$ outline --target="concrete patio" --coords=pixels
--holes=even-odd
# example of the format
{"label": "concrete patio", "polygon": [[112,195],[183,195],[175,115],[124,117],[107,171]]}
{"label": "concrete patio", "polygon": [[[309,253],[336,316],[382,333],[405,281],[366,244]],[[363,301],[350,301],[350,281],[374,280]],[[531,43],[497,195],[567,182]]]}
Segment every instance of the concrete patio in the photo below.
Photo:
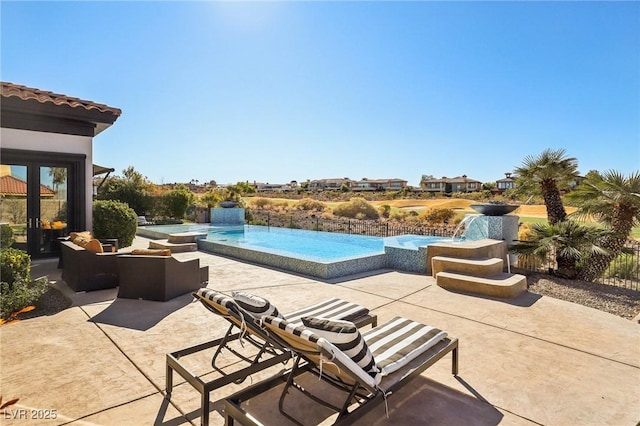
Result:
{"label": "concrete patio", "polygon": [[[201,252],[177,253],[180,258],[199,257],[202,265],[209,265],[209,287],[222,291],[248,290],[271,300],[284,312],[334,296],[362,304],[377,314],[380,323],[400,315],[444,329],[460,341],[460,376],[451,376],[451,354],[388,399],[388,419],[382,403],[357,424],[394,425],[426,424],[443,425],[636,425],[640,418],[640,325],[597,310],[551,298],[526,293],[507,301],[449,292],[437,286],[431,276],[385,271],[329,283]],[[147,425],[199,424],[200,394],[176,375],[171,401],[165,399],[165,353],[223,336],[228,324],[185,295],[164,303],[116,298],[117,289],[70,294],[74,306],[57,314],[27,320],[1,327],[1,394],[4,401],[21,398],[0,417],[0,424]],[[277,395],[271,392],[256,400],[252,407],[266,425],[290,425],[277,411]],[[211,395],[211,424],[224,424],[221,400],[250,383],[221,388]],[[32,276],[46,275],[64,290],[54,261],[43,261],[34,266]],[[201,374],[212,374],[207,353],[189,360],[189,367]],[[311,424],[330,420],[317,417],[320,413],[309,409],[306,417]],[[33,421],[32,413],[44,415],[50,410],[57,418]],[[149,240],[137,237],[134,246],[147,247]],[[252,383],[282,368],[256,375]]]}

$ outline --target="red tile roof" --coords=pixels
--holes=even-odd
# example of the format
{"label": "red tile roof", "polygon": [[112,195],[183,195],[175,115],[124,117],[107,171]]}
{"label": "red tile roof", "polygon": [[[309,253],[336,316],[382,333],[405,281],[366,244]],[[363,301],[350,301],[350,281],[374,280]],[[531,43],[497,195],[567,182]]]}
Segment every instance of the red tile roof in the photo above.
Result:
{"label": "red tile roof", "polygon": [[120,109],[86,100],[71,97],[62,94],[58,94],[48,91],[44,91],[36,88],[32,88],[7,82],[1,82],[1,96],[6,98],[11,97],[17,97],[23,100],[28,100],[32,99],[42,103],[52,103],[56,105],[67,105],[73,108],[82,108],[88,111],[93,109],[103,112],[108,112],[120,117],[122,111]]}
{"label": "red tile roof", "polygon": [[[27,183],[24,181],[10,175],[7,175],[0,177],[0,194],[5,195],[21,195],[23,196],[27,194]],[[44,185],[40,185],[40,194],[44,196],[52,196],[56,193],[48,187]]]}

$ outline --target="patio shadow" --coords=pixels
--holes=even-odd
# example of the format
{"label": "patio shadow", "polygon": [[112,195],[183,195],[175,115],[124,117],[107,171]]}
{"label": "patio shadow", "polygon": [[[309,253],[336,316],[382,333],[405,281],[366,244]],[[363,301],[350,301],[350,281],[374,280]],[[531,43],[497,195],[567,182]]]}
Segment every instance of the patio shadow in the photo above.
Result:
{"label": "patio shadow", "polygon": [[482,299],[492,300],[511,305],[521,307],[529,307],[533,306],[536,302],[542,298],[542,296],[538,294],[534,293],[530,293],[526,291],[519,295],[515,297],[511,298],[503,298],[461,291],[450,289],[444,289],[445,291],[464,295],[471,296]]}
{"label": "patio shadow", "polygon": [[[385,409],[385,404],[381,403],[354,424],[364,425],[420,425],[424,424],[435,425],[474,425],[491,426],[500,424],[503,419],[503,414],[493,406],[468,384],[462,380],[463,385],[471,394],[464,393],[422,376],[418,376],[388,399],[388,418]],[[279,385],[243,403],[244,407],[263,424],[293,425],[278,412],[278,401],[283,385]],[[286,405],[288,410],[300,419],[304,419],[305,424],[325,424],[329,418],[335,420],[335,413],[302,397],[294,390],[289,396]],[[305,373],[299,377],[304,387],[314,389],[322,398],[335,404],[341,402],[341,392],[312,376]],[[218,415],[223,416],[223,400],[211,402],[209,407],[213,420]],[[198,421],[199,410],[187,414],[187,418],[194,422]]]}
{"label": "patio shadow", "polygon": [[192,303],[193,299],[192,294],[186,294],[165,302],[161,302],[131,299],[124,299],[118,298],[111,303],[108,307],[88,320],[91,322],[112,325],[136,330],[145,331],[156,325],[163,319],[172,313]]}
{"label": "patio shadow", "polygon": [[389,419],[384,412],[384,406],[378,408],[364,418],[372,425],[409,424],[422,424],[437,425],[441,424],[462,425],[475,425],[490,426],[500,424],[503,419],[503,414],[498,410],[461,378],[457,378],[473,395],[469,395],[422,376],[413,381],[389,400]]}

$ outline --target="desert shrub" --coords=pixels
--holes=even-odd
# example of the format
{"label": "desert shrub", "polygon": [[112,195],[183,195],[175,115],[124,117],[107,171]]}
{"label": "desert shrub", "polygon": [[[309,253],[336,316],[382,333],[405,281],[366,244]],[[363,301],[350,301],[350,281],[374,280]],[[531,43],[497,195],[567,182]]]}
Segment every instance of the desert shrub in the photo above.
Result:
{"label": "desert shrub", "polygon": [[420,220],[429,224],[445,224],[450,222],[456,215],[453,209],[444,208],[442,209],[429,209],[423,213],[419,215]]}
{"label": "desert shrub", "polygon": [[326,205],[320,201],[314,200],[310,198],[303,198],[295,204],[295,208],[299,210],[310,211],[316,211],[321,212],[326,209]]}
{"label": "desert shrub", "polygon": [[29,255],[25,252],[18,249],[7,247],[0,250],[0,276],[3,282],[7,283],[10,287],[15,281],[22,279],[30,280],[30,270],[31,260]]}
{"label": "desert shrub", "polygon": [[285,200],[277,202],[275,202],[273,204],[274,210],[285,212],[289,210],[289,203]]}
{"label": "desert shrub", "polygon": [[384,218],[389,218],[391,209],[391,206],[386,204],[379,207],[378,210],[379,215]]}
{"label": "desert shrub", "polygon": [[267,198],[258,197],[251,200],[251,204],[252,204],[254,208],[260,209],[264,209],[268,206],[272,205],[273,201]]}
{"label": "desert shrub", "polygon": [[534,235],[531,224],[527,223],[523,223],[519,225],[518,234],[518,240],[524,241],[528,241],[533,239]]}
{"label": "desert shrub", "polygon": [[390,214],[389,218],[393,220],[400,221],[404,221],[408,216],[408,212],[404,210],[399,210]]}
{"label": "desert shrub", "polygon": [[352,198],[349,202],[338,205],[333,210],[334,215],[348,218],[377,219],[379,218],[377,210],[363,198]]}
{"label": "desert shrub", "polygon": [[637,279],[640,275],[640,261],[635,255],[631,254],[622,253],[615,258],[610,264],[604,274],[606,278]]}
{"label": "desert shrub", "polygon": [[0,227],[0,248],[7,248],[11,246],[15,240],[13,236],[13,231],[8,224],[2,224]]}
{"label": "desert shrub", "polygon": [[126,204],[121,202],[109,200],[98,200],[93,203],[93,235],[97,238],[117,238],[119,247],[127,247],[131,245],[135,236],[137,225],[137,216],[135,211]]}

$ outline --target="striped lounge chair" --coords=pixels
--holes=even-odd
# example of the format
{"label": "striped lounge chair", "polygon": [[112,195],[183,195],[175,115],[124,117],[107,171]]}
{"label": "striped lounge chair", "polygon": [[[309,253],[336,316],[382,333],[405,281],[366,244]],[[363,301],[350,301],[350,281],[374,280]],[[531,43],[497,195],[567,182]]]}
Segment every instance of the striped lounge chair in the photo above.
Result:
{"label": "striped lounge chair", "polygon": [[[290,323],[280,317],[265,317],[264,326],[283,346],[287,346],[296,354],[293,368],[279,376],[275,376],[239,392],[225,399],[226,425],[232,425],[236,419],[242,425],[258,425],[256,417],[247,412],[243,403],[276,386],[284,384],[279,403],[279,411],[296,424],[303,424],[285,409],[285,398],[291,394],[291,389],[295,389],[312,400],[339,413],[334,424],[351,424],[450,352],[452,352],[452,374],[458,375],[458,340],[447,336],[446,332],[405,318],[397,317],[386,323],[361,334],[352,322],[305,317],[302,326]],[[345,398],[341,406],[331,404],[296,382],[296,377],[305,372],[310,372],[344,392]],[[293,401],[298,406],[300,401]]]}
{"label": "striped lounge chair", "polygon": [[[192,295],[211,312],[229,321],[229,327],[223,337],[198,345],[167,354],[166,361],[167,368],[166,379],[167,398],[170,398],[173,387],[173,372],[175,371],[200,392],[202,399],[201,423],[208,426],[209,418],[209,396],[211,391],[230,383],[241,383],[252,374],[288,360],[292,357],[292,352],[267,333],[261,319],[267,316],[285,319],[292,324],[303,326],[302,319],[311,316],[319,316],[339,320],[349,320],[359,327],[368,325],[377,326],[377,316],[369,313],[368,309],[357,304],[334,298],[295,311],[284,315],[280,314],[277,308],[266,299],[246,292],[234,292],[229,295],[207,288],[201,288]],[[213,369],[222,376],[206,382],[190,371],[180,362],[179,358],[212,348],[216,348],[211,363]],[[232,369],[219,367],[216,362],[223,349],[246,362],[246,367]],[[248,342],[258,350],[249,357],[239,351],[231,344],[236,341],[241,343]]]}

